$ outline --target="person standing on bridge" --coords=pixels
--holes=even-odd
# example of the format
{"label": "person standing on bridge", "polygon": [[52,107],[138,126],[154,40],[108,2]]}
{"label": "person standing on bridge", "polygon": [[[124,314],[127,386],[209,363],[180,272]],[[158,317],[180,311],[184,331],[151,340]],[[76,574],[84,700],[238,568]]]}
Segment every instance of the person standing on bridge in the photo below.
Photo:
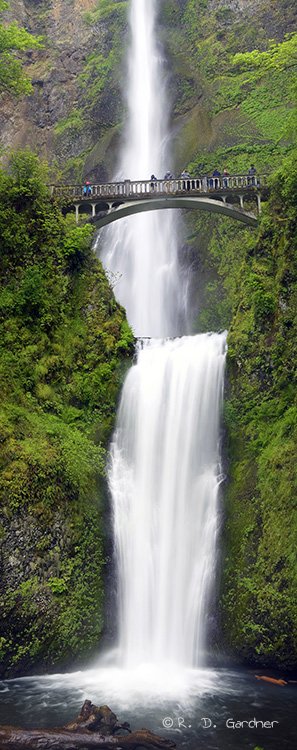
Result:
{"label": "person standing on bridge", "polygon": [[83,189],[83,193],[86,197],[91,195],[92,193],[91,183],[89,181],[85,181],[84,187]]}
{"label": "person standing on bridge", "polygon": [[212,189],[218,189],[219,185],[219,179],[217,179],[221,177],[221,174],[217,168],[213,171],[212,177],[209,180],[209,188]]}
{"label": "person standing on bridge", "polygon": [[191,176],[188,171],[184,170],[181,174],[181,178],[183,179],[183,190],[188,190],[188,192],[191,188],[191,184],[190,182]]}
{"label": "person standing on bridge", "polygon": [[224,168],[223,173],[223,186],[224,188],[228,188],[229,182],[228,178],[230,175],[227,168]]}
{"label": "person standing on bridge", "polygon": [[170,181],[174,179],[174,177],[170,171],[167,171],[164,176],[164,189],[166,193],[170,192],[171,185],[170,187],[169,182]]}
{"label": "person standing on bridge", "polygon": [[255,186],[256,182],[256,177],[257,171],[253,163],[251,165],[248,172],[248,185],[253,186]]}
{"label": "person standing on bridge", "polygon": [[151,190],[154,191],[156,187],[157,178],[156,177],[154,174],[152,174],[150,180],[151,178]]}

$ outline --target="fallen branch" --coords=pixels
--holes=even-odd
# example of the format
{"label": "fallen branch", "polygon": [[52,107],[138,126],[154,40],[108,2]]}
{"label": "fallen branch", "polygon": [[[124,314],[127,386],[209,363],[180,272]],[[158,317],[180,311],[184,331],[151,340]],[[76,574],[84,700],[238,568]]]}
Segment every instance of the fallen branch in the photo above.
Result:
{"label": "fallen branch", "polygon": [[260,680],[277,685],[282,686],[286,685],[287,683],[287,681],[270,677],[263,675],[255,675],[256,679]]}
{"label": "fallen branch", "polygon": [[[98,707],[93,705],[90,700],[85,702],[80,713],[74,721],[61,728],[53,729],[36,729],[28,730],[7,726],[0,727],[0,750],[51,750],[81,750],[91,748],[102,750],[138,750],[138,748],[145,748],[165,750],[173,750],[175,743],[168,739],[163,738],[145,729],[131,732],[130,725],[126,722],[122,724],[118,722],[117,718],[107,706]],[[117,735],[116,732],[125,730],[128,734]]]}

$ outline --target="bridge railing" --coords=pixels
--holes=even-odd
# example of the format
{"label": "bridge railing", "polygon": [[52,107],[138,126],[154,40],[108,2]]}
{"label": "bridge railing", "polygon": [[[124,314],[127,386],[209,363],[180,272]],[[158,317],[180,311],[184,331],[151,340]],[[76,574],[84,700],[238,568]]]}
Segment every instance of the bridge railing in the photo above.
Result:
{"label": "bridge railing", "polygon": [[184,194],[186,192],[194,193],[211,194],[215,192],[224,193],[230,191],[254,188],[264,188],[267,184],[268,178],[266,174],[255,175],[244,174],[230,175],[195,177],[183,177],[167,180],[149,180],[133,181],[127,180],[115,183],[92,184],[78,185],[51,186],[51,194],[78,202],[82,200],[100,199],[105,200],[116,200],[135,199],[147,196],[148,197]]}
{"label": "bridge railing", "polygon": [[103,198],[125,197],[125,183],[105,183],[100,185],[94,184],[85,186],[79,185],[50,186],[51,188],[52,195],[56,195],[62,197],[71,197],[74,199],[82,199],[89,198],[90,196],[98,198],[98,197]]}

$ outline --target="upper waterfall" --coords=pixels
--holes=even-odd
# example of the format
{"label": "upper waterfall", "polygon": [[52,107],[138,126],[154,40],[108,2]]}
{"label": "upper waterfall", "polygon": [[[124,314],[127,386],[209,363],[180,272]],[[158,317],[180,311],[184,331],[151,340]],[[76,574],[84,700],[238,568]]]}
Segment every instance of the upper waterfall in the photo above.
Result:
{"label": "upper waterfall", "polygon": [[[158,337],[178,335],[185,332],[186,299],[182,273],[178,260],[178,235],[177,216],[172,210],[161,213],[155,212],[123,221],[105,231],[103,251],[101,255],[105,268],[115,274],[119,279],[116,287],[117,297],[127,310],[127,316],[136,336],[149,336]],[[128,111],[128,118],[121,149],[117,179],[149,179],[152,173],[161,178],[171,166],[168,140],[169,120],[169,106],[166,89],[166,79],[161,51],[156,42],[157,0],[132,0],[130,11],[130,45],[125,94]]]}

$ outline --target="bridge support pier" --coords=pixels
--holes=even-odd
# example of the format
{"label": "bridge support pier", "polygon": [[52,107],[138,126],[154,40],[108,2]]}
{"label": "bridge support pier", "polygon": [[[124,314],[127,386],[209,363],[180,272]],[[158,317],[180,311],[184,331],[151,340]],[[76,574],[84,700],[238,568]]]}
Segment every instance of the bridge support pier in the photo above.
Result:
{"label": "bridge support pier", "polygon": [[96,204],[94,203],[91,204],[92,210],[92,217],[95,217],[96,215]]}
{"label": "bridge support pier", "polygon": [[244,202],[243,195],[239,195],[240,205],[240,206],[243,210],[244,206]]}
{"label": "bridge support pier", "polygon": [[77,204],[75,204],[75,209],[76,223],[78,223],[79,219],[79,205]]}
{"label": "bridge support pier", "polygon": [[257,197],[258,211],[259,215],[260,215],[262,210],[261,203],[261,198],[260,193],[257,193]]}

